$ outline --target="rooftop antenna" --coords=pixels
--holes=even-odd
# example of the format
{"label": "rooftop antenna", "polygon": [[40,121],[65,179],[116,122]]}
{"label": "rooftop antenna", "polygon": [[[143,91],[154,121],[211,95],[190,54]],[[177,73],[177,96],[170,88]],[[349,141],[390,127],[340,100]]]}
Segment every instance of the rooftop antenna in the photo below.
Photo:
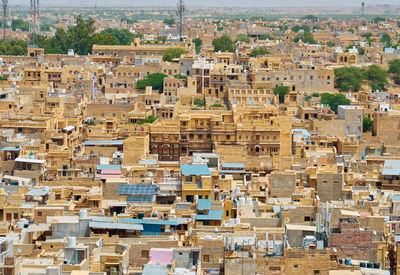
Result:
{"label": "rooftop antenna", "polygon": [[179,37],[182,41],[183,27],[183,18],[185,10],[184,0],[179,0],[177,7],[177,14],[179,22],[178,23],[178,27]]}
{"label": "rooftop antenna", "polygon": [[6,39],[6,31],[8,15],[8,0],[2,0],[2,6],[3,12],[2,19],[3,37],[3,41],[7,40]]}

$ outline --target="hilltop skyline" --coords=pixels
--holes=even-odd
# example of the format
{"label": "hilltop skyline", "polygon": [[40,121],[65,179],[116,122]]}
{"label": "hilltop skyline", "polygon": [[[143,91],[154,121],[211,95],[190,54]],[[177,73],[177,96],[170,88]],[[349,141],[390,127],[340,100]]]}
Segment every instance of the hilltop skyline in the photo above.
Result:
{"label": "hilltop skyline", "polygon": [[[337,6],[359,6],[362,1],[354,0],[347,1],[345,0],[330,1],[324,0],[306,0],[302,1],[290,0],[280,0],[282,1],[266,0],[262,1],[256,0],[240,1],[242,0],[233,0],[229,1],[223,0],[204,0],[200,3],[194,0],[186,0],[185,4],[189,6],[199,6],[222,7],[230,6],[231,7],[306,7]],[[54,1],[48,0],[42,0],[40,5],[45,6],[94,6],[96,2],[98,6],[106,6],[110,7],[115,6],[175,6],[177,2],[176,0],[150,0],[145,2],[137,0],[117,0],[113,1],[99,0],[89,0],[82,4],[82,1],[74,0],[70,0],[54,3]],[[366,1],[366,5],[374,5],[378,4],[383,5],[392,5],[399,4],[398,0],[372,0]],[[16,0],[9,3],[11,5],[23,5],[30,6],[27,0]]]}

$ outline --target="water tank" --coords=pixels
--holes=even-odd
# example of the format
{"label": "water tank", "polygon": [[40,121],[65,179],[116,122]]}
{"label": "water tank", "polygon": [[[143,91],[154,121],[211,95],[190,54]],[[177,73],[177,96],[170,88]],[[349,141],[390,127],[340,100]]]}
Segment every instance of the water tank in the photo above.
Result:
{"label": "water tank", "polygon": [[240,218],[235,218],[235,225],[240,225]]}
{"label": "water tank", "polygon": [[380,267],[380,263],[376,262],[375,262],[373,266],[375,270],[376,269],[379,269]]}
{"label": "water tank", "polygon": [[373,263],[372,262],[368,262],[367,264],[367,268],[373,268]]}
{"label": "water tank", "polygon": [[366,266],[366,262],[360,262],[360,267],[365,268]]}
{"label": "water tank", "polygon": [[339,264],[342,264],[343,262],[343,261],[340,257],[339,259]]}
{"label": "water tank", "polygon": [[76,238],[74,237],[68,237],[68,247],[71,247],[76,246]]}
{"label": "water tank", "polygon": [[81,208],[80,213],[79,215],[81,219],[84,219],[88,217],[88,210],[86,209],[82,209]]}
{"label": "water tank", "polygon": [[349,258],[345,259],[345,265],[351,265],[351,260],[352,259]]}

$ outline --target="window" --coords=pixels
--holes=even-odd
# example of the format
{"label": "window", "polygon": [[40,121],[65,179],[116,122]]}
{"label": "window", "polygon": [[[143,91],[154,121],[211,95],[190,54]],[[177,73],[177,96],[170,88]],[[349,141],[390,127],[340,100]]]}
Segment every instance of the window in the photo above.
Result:
{"label": "window", "polygon": [[203,262],[209,262],[209,257],[210,259],[209,255],[205,254],[204,256],[203,254]]}
{"label": "window", "polygon": [[314,274],[320,274],[320,271],[318,270],[314,270]]}
{"label": "window", "polygon": [[193,139],[194,138],[194,134],[190,134],[190,139]]}
{"label": "window", "polygon": [[230,135],[226,135],[226,139],[229,140],[230,140]]}
{"label": "window", "polygon": [[311,217],[309,216],[304,216],[304,221],[307,222],[311,221]]}
{"label": "window", "polygon": [[40,210],[38,213],[37,211],[37,216],[40,217],[42,217],[42,212]]}
{"label": "window", "polygon": [[149,250],[142,250],[141,253],[142,258],[149,258]]}
{"label": "window", "polygon": [[298,268],[298,265],[294,265],[294,268]]}

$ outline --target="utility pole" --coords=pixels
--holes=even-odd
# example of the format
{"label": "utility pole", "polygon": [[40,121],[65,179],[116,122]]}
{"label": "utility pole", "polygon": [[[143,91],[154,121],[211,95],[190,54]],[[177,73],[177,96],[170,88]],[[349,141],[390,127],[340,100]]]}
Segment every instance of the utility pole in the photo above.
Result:
{"label": "utility pole", "polygon": [[180,40],[182,40],[183,30],[183,20],[185,9],[184,1],[183,0],[179,0],[177,7],[177,14],[179,22],[178,23],[178,28],[179,36]]}
{"label": "utility pole", "polygon": [[3,41],[7,40],[6,39],[6,30],[7,26],[8,12],[8,0],[2,0],[2,6],[3,12],[2,19],[3,37]]}

